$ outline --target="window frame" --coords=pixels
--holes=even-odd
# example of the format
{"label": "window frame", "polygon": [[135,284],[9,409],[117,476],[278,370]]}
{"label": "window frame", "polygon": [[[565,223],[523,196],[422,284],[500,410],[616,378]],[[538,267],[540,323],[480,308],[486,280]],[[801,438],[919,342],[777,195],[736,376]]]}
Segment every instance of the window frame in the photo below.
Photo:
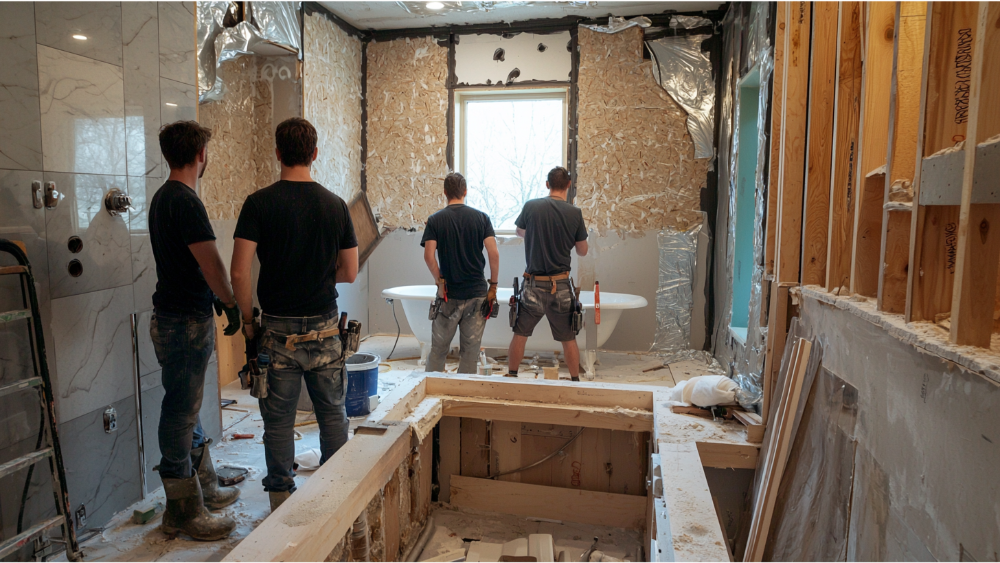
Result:
{"label": "window frame", "polygon": [[[527,100],[546,100],[557,99],[562,101],[562,128],[563,134],[561,166],[567,167],[569,136],[568,128],[569,124],[569,86],[559,87],[519,88],[474,88],[455,90],[455,98],[454,109],[455,113],[454,130],[456,157],[456,171],[466,177],[466,120],[467,112],[466,107],[469,102]],[[516,235],[516,229],[495,229],[496,235]]]}

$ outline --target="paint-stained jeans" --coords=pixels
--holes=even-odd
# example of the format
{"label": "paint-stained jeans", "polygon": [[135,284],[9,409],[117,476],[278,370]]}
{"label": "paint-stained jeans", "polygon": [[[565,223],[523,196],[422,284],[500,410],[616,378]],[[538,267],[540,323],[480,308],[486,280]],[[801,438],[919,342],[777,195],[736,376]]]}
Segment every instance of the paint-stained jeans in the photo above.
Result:
{"label": "paint-stained jeans", "polygon": [[482,338],[487,321],[480,312],[484,297],[464,300],[450,299],[447,303],[442,303],[439,312],[432,325],[432,346],[426,364],[426,372],[444,372],[446,358],[456,330],[460,329],[460,358],[459,373],[472,374],[477,373],[477,362]]}
{"label": "paint-stained jeans", "polygon": [[202,318],[172,315],[161,312],[154,312],[150,324],[150,333],[156,356],[162,370],[162,383],[165,393],[162,403],[158,431],[158,438],[161,455],[159,471],[161,479],[183,479],[192,476],[191,449],[200,447],[205,440],[199,414],[202,402],[206,370],[214,347],[215,325],[211,315]]}
{"label": "paint-stained jeans", "polygon": [[325,462],[347,442],[349,424],[346,414],[346,395],[347,391],[345,361],[339,336],[330,337],[323,340],[297,343],[293,352],[285,349],[285,336],[325,330],[337,326],[338,314],[336,310],[324,316],[288,318],[263,315],[262,320],[262,351],[270,355],[271,363],[267,376],[268,396],[259,400],[264,426],[265,457],[268,473],[263,482],[266,491],[295,491],[293,464],[295,454],[294,435],[295,416],[303,377],[315,411],[320,431],[321,464]]}

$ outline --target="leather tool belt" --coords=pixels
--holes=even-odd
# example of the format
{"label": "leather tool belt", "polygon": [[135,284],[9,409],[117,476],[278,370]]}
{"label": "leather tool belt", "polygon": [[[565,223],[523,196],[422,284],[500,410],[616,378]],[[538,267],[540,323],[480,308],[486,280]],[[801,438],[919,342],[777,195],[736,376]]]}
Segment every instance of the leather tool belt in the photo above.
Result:
{"label": "leather tool belt", "polygon": [[570,279],[570,273],[566,272],[550,276],[533,275],[526,272],[524,274],[524,278],[533,281],[547,281],[551,282],[551,294],[555,294],[556,292],[557,281],[562,280]]}
{"label": "leather tool belt", "polygon": [[296,343],[315,341],[321,341],[327,338],[340,335],[340,329],[336,327],[319,331],[313,331],[303,334],[289,335],[284,337],[272,333],[273,338],[280,341],[282,337],[285,339],[284,348],[290,351],[294,351]]}

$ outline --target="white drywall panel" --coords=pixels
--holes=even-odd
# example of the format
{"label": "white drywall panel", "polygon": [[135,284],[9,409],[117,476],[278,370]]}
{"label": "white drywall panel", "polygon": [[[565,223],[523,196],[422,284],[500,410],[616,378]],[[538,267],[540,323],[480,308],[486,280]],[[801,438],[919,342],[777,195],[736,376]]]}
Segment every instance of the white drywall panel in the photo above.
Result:
{"label": "white drywall panel", "polygon": [[462,35],[455,49],[455,70],[458,83],[473,85],[487,84],[488,79],[492,84],[504,83],[515,68],[519,70],[519,76],[513,80],[514,84],[535,80],[544,81],[568,81],[572,66],[570,51],[567,47],[570,41],[569,30],[560,33],[544,34],[521,33],[509,38],[488,34]]}

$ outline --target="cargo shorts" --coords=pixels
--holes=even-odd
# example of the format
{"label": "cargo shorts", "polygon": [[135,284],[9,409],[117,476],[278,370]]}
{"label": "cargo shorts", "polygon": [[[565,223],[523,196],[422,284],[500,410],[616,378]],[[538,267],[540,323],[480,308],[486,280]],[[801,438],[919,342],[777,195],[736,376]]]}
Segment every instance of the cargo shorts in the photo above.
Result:
{"label": "cargo shorts", "polygon": [[524,280],[525,285],[521,291],[518,314],[514,329],[516,335],[527,337],[531,336],[535,327],[543,317],[548,319],[553,338],[560,343],[576,340],[576,334],[572,328],[572,314],[573,292],[569,279],[556,281],[556,293],[551,293],[552,281],[542,281]]}

